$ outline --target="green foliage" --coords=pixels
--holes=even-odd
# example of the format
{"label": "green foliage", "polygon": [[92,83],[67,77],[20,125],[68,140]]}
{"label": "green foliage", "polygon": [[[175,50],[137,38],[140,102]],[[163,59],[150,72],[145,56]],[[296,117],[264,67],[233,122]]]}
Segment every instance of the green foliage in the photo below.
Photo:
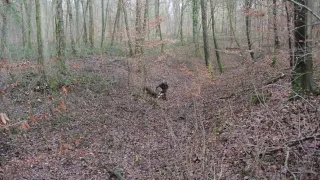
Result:
{"label": "green foliage", "polygon": [[57,80],[55,79],[53,79],[49,81],[49,88],[53,90],[57,90],[59,88],[59,84]]}

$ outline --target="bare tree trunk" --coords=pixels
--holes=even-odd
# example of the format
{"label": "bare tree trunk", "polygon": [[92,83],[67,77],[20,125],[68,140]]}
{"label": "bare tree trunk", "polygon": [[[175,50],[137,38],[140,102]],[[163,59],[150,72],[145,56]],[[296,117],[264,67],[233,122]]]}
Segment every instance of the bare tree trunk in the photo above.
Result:
{"label": "bare tree trunk", "polygon": [[75,42],[73,34],[73,22],[71,6],[70,0],[67,0],[67,9],[69,17],[70,25],[70,36],[71,42],[72,54],[75,55],[76,55]]}
{"label": "bare tree trunk", "polygon": [[43,41],[42,37],[41,18],[41,9],[40,5],[39,0],[35,0],[36,14],[36,18],[37,34],[37,40],[38,50],[38,54],[37,61],[41,68],[41,71],[44,71],[43,67],[44,63],[43,50]]}
{"label": "bare tree trunk", "polygon": [[91,48],[94,48],[94,24],[93,9],[93,0],[89,0],[89,26],[90,26],[89,30],[89,34],[90,44]]}
{"label": "bare tree trunk", "polygon": [[88,3],[85,7],[85,0],[82,0],[81,2],[82,6],[83,16],[83,32],[84,30],[83,35],[83,40],[85,44],[86,47],[88,45],[88,41],[87,28],[86,22],[87,18],[86,19],[87,15],[87,13]]}
{"label": "bare tree trunk", "polygon": [[[291,55],[293,53],[292,43],[291,36],[292,38],[291,29],[293,28],[290,28],[291,21],[290,16],[290,14],[287,6],[289,5],[286,3],[285,6],[287,21],[287,26],[288,36],[288,40],[289,54]],[[294,59],[290,58],[290,67],[293,68],[293,60]]]}
{"label": "bare tree trunk", "polygon": [[74,0],[76,13],[76,40],[77,44],[79,43],[80,39],[80,31],[79,20],[80,22],[79,18],[80,20],[79,16],[80,0]]}
{"label": "bare tree trunk", "polygon": [[205,0],[201,0],[201,8],[202,20],[203,38],[204,47],[205,61],[206,66],[208,69],[211,75],[213,76],[213,67],[211,62],[210,61],[210,57],[208,43],[207,23],[207,1]]}
{"label": "bare tree trunk", "polygon": [[22,45],[24,49],[26,46],[26,40],[25,27],[24,12],[24,3],[22,3],[20,4],[21,18],[21,28],[22,32],[21,30],[22,34]]}
{"label": "bare tree trunk", "polygon": [[142,44],[141,43],[142,32],[140,31],[142,31],[141,20],[141,0],[136,0],[136,22],[135,27],[136,25],[136,30],[135,47],[135,53],[136,55],[140,55],[142,54],[141,47]]}
{"label": "bare tree trunk", "polygon": [[237,39],[235,32],[235,30],[233,26],[232,17],[233,19],[234,4],[231,4],[236,2],[233,2],[227,1],[226,3],[227,3],[228,16],[229,20],[229,24],[231,33],[233,37],[231,40],[233,39],[236,43],[238,47],[239,48],[240,48],[240,44]]}
{"label": "bare tree trunk", "polygon": [[5,7],[4,13],[0,12],[1,18],[2,16],[2,20],[3,24],[2,22],[1,37],[1,46],[0,55],[0,59],[5,58],[6,58],[7,54],[6,52],[7,46],[7,34],[8,24],[7,15],[7,11],[9,4],[5,4],[6,8]]}
{"label": "bare tree trunk", "polygon": [[114,24],[113,29],[111,41],[111,46],[113,46],[116,32],[118,25],[120,21],[120,17],[121,5],[121,0],[118,0],[117,10]]}
{"label": "bare tree trunk", "polygon": [[128,43],[130,56],[133,56],[134,55],[132,47],[132,42],[130,33],[129,29],[129,25],[128,21],[127,12],[125,7],[123,3],[123,0],[121,0],[122,2],[122,9],[124,14],[125,26],[127,34],[128,39]]}
{"label": "bare tree trunk", "polygon": [[[294,33],[295,41],[295,49],[293,58],[294,64],[292,87],[293,94],[292,99],[296,99],[301,97],[303,95],[308,91],[313,93],[320,96],[320,92],[317,89],[314,82],[313,77],[312,47],[312,42],[307,42],[308,39],[312,37],[312,30],[306,25],[312,21],[310,12],[308,13],[306,8],[301,6],[294,3],[294,25],[296,29]],[[296,0],[295,2],[307,7],[312,7],[312,1],[308,0],[307,1],[303,0]]]}
{"label": "bare tree trunk", "polygon": [[[164,51],[164,43],[162,42],[163,40],[161,29],[161,27],[160,22],[161,24],[160,20],[157,25],[156,31],[157,33],[156,35],[160,34],[159,35],[161,43],[161,53],[165,52]],[[155,15],[157,20],[159,20],[159,14],[160,4],[160,0],[156,0],[155,6],[156,4],[155,11]]]}
{"label": "bare tree trunk", "polygon": [[199,24],[199,15],[200,5],[198,0],[193,0],[192,12],[193,28],[193,41],[195,44],[195,52],[196,56],[200,56],[200,52],[199,39],[199,32],[198,28]]}
{"label": "bare tree trunk", "polygon": [[28,30],[27,35],[28,33],[27,41],[28,49],[31,50],[32,48],[31,33],[32,26],[31,21],[31,10],[32,6],[31,2],[27,3],[27,0],[24,0],[26,14],[27,20]]}
{"label": "bare tree trunk", "polygon": [[252,49],[252,44],[250,36],[251,30],[251,22],[250,11],[252,4],[252,0],[245,0],[246,14],[245,16],[246,30],[247,39],[248,47],[250,54],[252,60],[254,60],[254,53]]}
{"label": "bare tree trunk", "polygon": [[101,16],[102,22],[101,20],[102,25],[101,28],[102,26],[101,33],[101,42],[100,47],[103,48],[104,41],[105,35],[105,17],[104,2],[106,0],[101,0]]}
{"label": "bare tree trunk", "polygon": [[143,54],[144,51],[145,39],[147,32],[147,25],[149,18],[149,0],[147,0],[145,1],[144,16],[143,27],[142,34],[143,38],[142,36],[142,45],[141,50]]}
{"label": "bare tree trunk", "polygon": [[185,7],[184,0],[181,0],[182,5],[180,6],[182,6],[180,12],[180,41],[183,45],[184,42],[183,31],[183,21],[184,11]]}
{"label": "bare tree trunk", "polygon": [[57,47],[58,57],[60,61],[61,59],[61,58],[65,56],[65,42],[64,31],[63,14],[62,4],[62,0],[57,0],[56,14],[57,16],[57,42],[58,42]]}
{"label": "bare tree trunk", "polygon": [[223,69],[220,57],[219,49],[215,33],[215,22],[214,11],[214,7],[213,0],[210,0],[211,15],[212,23],[212,30],[214,43],[215,51],[216,56],[219,69],[220,73],[223,73],[224,70]]}
{"label": "bare tree trunk", "polygon": [[280,42],[278,34],[277,25],[277,3],[276,5],[277,0],[273,0],[273,22],[274,38],[274,55],[272,63],[273,66],[275,66],[277,62],[277,59],[280,47]]}

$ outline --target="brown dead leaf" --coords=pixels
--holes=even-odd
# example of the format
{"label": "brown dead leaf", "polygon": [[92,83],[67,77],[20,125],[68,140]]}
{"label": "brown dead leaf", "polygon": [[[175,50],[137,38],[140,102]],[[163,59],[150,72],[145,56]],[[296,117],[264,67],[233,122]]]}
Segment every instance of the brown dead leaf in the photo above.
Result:
{"label": "brown dead leaf", "polygon": [[68,87],[66,87],[67,92],[70,93],[72,89],[71,88],[69,85]]}
{"label": "brown dead leaf", "polygon": [[24,120],[21,124],[22,128],[27,131],[31,128],[30,127],[29,124],[25,121]]}
{"label": "brown dead leaf", "polygon": [[75,147],[77,147],[81,144],[83,137],[79,137],[75,142],[74,145],[75,143]]}
{"label": "brown dead leaf", "polygon": [[63,111],[66,111],[66,107],[65,103],[61,100],[59,102],[59,107],[60,105],[59,109]]}
{"label": "brown dead leaf", "polygon": [[31,114],[30,117],[30,122],[32,123],[36,123],[36,121],[34,115]]}
{"label": "brown dead leaf", "polygon": [[73,68],[77,70],[78,68],[79,70],[79,65],[76,63],[74,63],[73,66]]}
{"label": "brown dead leaf", "polygon": [[66,96],[67,94],[67,90],[65,86],[62,86],[62,90],[63,96]]}
{"label": "brown dead leaf", "polygon": [[10,122],[10,120],[5,113],[0,113],[0,123],[3,125],[8,125]]}
{"label": "brown dead leaf", "polygon": [[49,98],[49,100],[53,101],[54,100],[52,96],[51,95],[47,98]]}

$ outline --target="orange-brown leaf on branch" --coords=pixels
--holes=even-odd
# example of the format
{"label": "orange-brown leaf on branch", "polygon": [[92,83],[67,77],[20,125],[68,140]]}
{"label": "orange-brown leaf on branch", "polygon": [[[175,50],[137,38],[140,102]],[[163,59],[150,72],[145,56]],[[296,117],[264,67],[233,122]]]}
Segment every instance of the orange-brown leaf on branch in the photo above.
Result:
{"label": "orange-brown leaf on branch", "polygon": [[65,97],[67,94],[67,90],[64,85],[63,87],[62,85],[62,92]]}
{"label": "orange-brown leaf on branch", "polygon": [[29,124],[25,121],[24,120],[21,124],[22,128],[25,130],[29,130],[30,128]]}
{"label": "orange-brown leaf on branch", "polygon": [[66,111],[66,107],[65,103],[61,100],[59,102],[59,107],[60,105],[59,109],[63,111]]}

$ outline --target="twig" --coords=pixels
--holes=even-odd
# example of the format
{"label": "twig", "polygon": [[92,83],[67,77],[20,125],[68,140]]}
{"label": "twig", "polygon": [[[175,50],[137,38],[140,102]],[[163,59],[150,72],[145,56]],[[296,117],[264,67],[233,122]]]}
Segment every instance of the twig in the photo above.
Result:
{"label": "twig", "polygon": [[264,154],[270,155],[282,150],[286,147],[292,147],[297,145],[305,141],[312,140],[320,138],[320,134],[318,134],[318,135],[306,137],[301,139],[290,141],[284,144],[286,145],[283,145],[285,146],[279,147],[275,149],[270,150],[264,153],[260,153],[259,156],[266,155]]}
{"label": "twig", "polygon": [[[221,97],[218,99],[228,99],[232,98],[237,95],[237,96],[243,93],[248,91],[255,90],[255,88],[249,88],[245,89],[236,93],[231,93],[231,94],[227,96]],[[262,85],[265,86],[275,83],[281,79],[283,79],[285,76],[285,74],[281,72],[280,76],[273,78],[269,80],[265,83]]]}
{"label": "twig", "polygon": [[295,180],[297,179],[294,173],[290,171],[290,169],[288,167],[288,163],[290,152],[288,147],[286,147],[287,151],[286,152],[285,164],[284,165],[287,171],[290,172],[291,176],[292,175],[294,179]]}
{"label": "twig", "polygon": [[319,20],[320,20],[320,17],[316,14],[308,7],[302,4],[297,2],[294,0],[287,0],[289,1],[304,8],[306,9],[312,14]]}
{"label": "twig", "polygon": [[187,114],[192,107],[193,107],[194,103],[192,102],[190,103],[189,104],[187,107],[186,106],[183,112],[179,117],[179,119],[183,120],[186,119]]}

